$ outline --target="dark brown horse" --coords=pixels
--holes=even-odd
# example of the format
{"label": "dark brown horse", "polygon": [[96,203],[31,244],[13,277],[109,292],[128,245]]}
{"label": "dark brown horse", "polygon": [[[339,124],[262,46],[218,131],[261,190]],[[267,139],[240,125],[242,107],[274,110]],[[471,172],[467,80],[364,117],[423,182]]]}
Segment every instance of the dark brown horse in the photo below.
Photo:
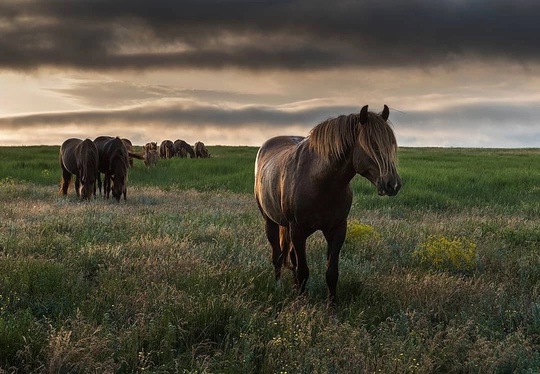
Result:
{"label": "dark brown horse", "polygon": [[178,139],[174,141],[174,145],[175,155],[179,156],[179,157],[183,158],[187,157],[187,154],[189,154],[191,158],[195,158],[195,153],[192,147],[188,143],[183,140],[179,139]]}
{"label": "dark brown horse", "polygon": [[206,147],[203,142],[198,141],[198,142],[195,143],[193,148],[194,148],[195,157],[197,158],[201,157],[202,158],[206,158],[210,157],[210,155],[207,148]]}
{"label": "dark brown horse", "polygon": [[75,175],[75,189],[77,196],[88,200],[93,194],[95,197],[96,188],[95,183],[98,176],[98,151],[95,144],[89,139],[82,140],[75,138],[71,138],[64,141],[60,148],[60,163],[62,170],[62,177],[61,190],[63,195],[67,194],[72,175]]}
{"label": "dark brown horse", "polygon": [[[124,143],[119,137],[103,136],[99,136],[94,141],[97,147],[99,154],[99,171],[105,175],[104,182],[104,194],[106,198],[109,198],[111,190],[114,198],[119,201],[123,193],[124,199],[126,201],[129,161],[129,153],[126,148]],[[101,195],[101,177],[98,177],[98,186]]]}
{"label": "dark brown horse", "polygon": [[159,149],[160,157],[160,158],[165,159],[169,159],[173,157],[174,155],[174,143],[170,140],[164,140],[160,145],[160,151]]}
{"label": "dark brown horse", "polygon": [[376,188],[379,195],[395,196],[401,187],[401,180],[396,170],[397,146],[394,134],[388,123],[389,109],[385,104],[382,114],[370,113],[365,105],[359,114],[343,115],[323,122],[312,129],[308,137],[290,136],[279,136],[268,140],[260,148],[256,157],[254,191],[258,206],[265,220],[265,231],[272,248],[272,257],[276,281],[280,280],[282,266],[291,265],[296,285],[300,293],[304,292],[309,275],[306,254],[306,239],[316,231],[321,230],[327,242],[327,262],[326,279],[330,302],[337,303],[336,292],[339,255],[346,235],[347,219],[352,203],[352,194],[350,182],[355,175],[359,174],[369,180]]}

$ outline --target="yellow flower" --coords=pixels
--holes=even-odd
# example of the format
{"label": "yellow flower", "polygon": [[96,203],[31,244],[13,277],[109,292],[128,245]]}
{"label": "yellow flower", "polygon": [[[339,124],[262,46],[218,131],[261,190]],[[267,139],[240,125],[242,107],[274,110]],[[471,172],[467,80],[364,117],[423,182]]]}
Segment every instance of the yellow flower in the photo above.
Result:
{"label": "yellow flower", "polygon": [[419,260],[421,264],[433,267],[439,270],[470,271],[474,270],[476,265],[477,253],[477,248],[476,243],[463,238],[456,237],[452,238],[448,238],[444,236],[429,236],[426,241],[419,246],[413,253],[413,257]]}
{"label": "yellow flower", "polygon": [[380,239],[380,235],[371,225],[361,223],[357,220],[354,219],[347,222],[347,231],[346,242],[361,242],[371,240],[376,240]]}

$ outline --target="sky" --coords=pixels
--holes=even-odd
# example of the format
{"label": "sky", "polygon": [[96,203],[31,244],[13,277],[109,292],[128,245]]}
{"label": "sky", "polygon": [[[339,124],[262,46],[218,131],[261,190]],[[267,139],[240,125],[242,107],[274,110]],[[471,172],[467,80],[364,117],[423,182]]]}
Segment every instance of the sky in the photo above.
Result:
{"label": "sky", "polygon": [[258,145],[275,135],[308,135],[310,129],[328,118],[358,112],[365,105],[379,113],[385,104],[390,107],[390,118],[399,145],[414,147],[466,147],[509,148],[540,147],[540,1],[532,0],[184,0],[0,0],[0,146],[21,145],[60,145],[67,137],[94,138],[102,134],[126,137],[138,146],[153,141],[184,139],[190,144],[201,141],[208,145]]}

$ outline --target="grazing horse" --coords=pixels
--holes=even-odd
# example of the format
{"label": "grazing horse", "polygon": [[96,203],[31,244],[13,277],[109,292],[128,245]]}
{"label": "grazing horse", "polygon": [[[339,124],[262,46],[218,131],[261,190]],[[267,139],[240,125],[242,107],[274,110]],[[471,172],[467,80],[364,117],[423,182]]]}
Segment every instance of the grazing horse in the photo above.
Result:
{"label": "grazing horse", "polygon": [[71,138],[64,141],[60,148],[60,163],[62,170],[62,181],[61,190],[63,195],[67,194],[72,175],[75,175],[75,189],[77,196],[88,200],[93,194],[95,197],[96,188],[95,183],[98,176],[98,151],[95,144],[89,139],[82,140],[75,138]]}
{"label": "grazing horse", "polygon": [[326,278],[329,300],[333,304],[337,302],[336,291],[339,271],[338,266],[340,251],[346,237],[347,219],[352,203],[351,179],[357,174],[366,178],[375,186],[379,195],[395,196],[401,187],[401,180],[396,170],[397,152],[397,143],[392,129],[388,123],[389,109],[385,104],[382,114],[370,113],[366,104],[358,114],[343,115],[324,121],[312,129],[308,137],[290,136],[280,136],[269,139],[260,148],[256,156],[254,193],[259,208],[265,221],[265,232],[272,249],[272,257],[276,282],[280,280],[282,266],[288,266],[292,268],[296,286],[300,293],[304,293],[309,274],[306,256],[306,239],[316,231],[321,230],[327,242],[327,263]]}
{"label": "grazing horse", "polygon": [[[94,141],[99,152],[99,171],[105,175],[104,184],[104,194],[106,198],[109,198],[111,190],[114,198],[119,201],[123,193],[124,199],[126,201],[129,161],[129,153],[126,148],[123,141],[119,137],[103,136],[99,136]],[[98,186],[101,195],[101,177],[98,177]]]}
{"label": "grazing horse", "polygon": [[187,156],[187,154],[189,154],[191,158],[195,158],[195,153],[193,149],[188,143],[183,140],[179,139],[175,140],[174,145],[175,154],[182,158],[188,157]]}
{"label": "grazing horse", "polygon": [[200,158],[206,158],[210,157],[210,153],[209,155],[208,150],[206,147],[202,142],[199,141],[194,144],[194,151],[196,158],[202,157]]}
{"label": "grazing horse", "polygon": [[147,167],[150,166],[156,166],[159,160],[158,147],[156,142],[148,142],[150,143],[146,143],[143,147],[143,157],[144,163]]}
{"label": "grazing horse", "polygon": [[174,143],[170,140],[163,140],[161,144],[160,145],[160,158],[165,159],[169,159],[173,157],[174,155]]}
{"label": "grazing horse", "polygon": [[158,162],[159,158],[157,151],[153,149],[149,149],[151,150],[146,150],[143,154],[144,164],[148,167],[156,166]]}

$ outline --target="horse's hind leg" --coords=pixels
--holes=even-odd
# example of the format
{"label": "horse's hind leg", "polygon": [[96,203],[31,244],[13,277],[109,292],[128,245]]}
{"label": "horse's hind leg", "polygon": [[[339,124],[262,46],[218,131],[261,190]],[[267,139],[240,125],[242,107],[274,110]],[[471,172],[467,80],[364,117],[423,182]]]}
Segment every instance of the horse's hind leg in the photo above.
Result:
{"label": "horse's hind leg", "polygon": [[107,174],[105,174],[104,185],[104,195],[107,199],[110,197],[111,185],[111,176]]}
{"label": "horse's hind leg", "polygon": [[265,232],[268,240],[272,248],[272,262],[274,266],[275,279],[278,283],[281,276],[281,270],[283,262],[283,258],[280,243],[280,236],[279,225],[274,222],[269,218],[265,216]]}
{"label": "horse's hind leg", "polygon": [[307,237],[304,232],[300,229],[291,224],[289,228],[290,232],[290,236],[292,243],[292,248],[293,252],[291,258],[294,267],[295,262],[293,258],[296,257],[295,276],[295,282],[300,294],[304,293],[309,275],[309,269],[307,264],[306,245],[306,241]]}
{"label": "horse's hind leg", "polygon": [[63,167],[63,164],[62,166],[62,176],[61,191],[63,195],[67,195],[68,188],[71,181],[72,174]]}
{"label": "horse's hind leg", "polygon": [[75,189],[77,197],[80,197],[80,177],[77,175],[76,174],[75,181]]}
{"label": "horse's hind leg", "polygon": [[346,221],[345,223],[328,231],[324,231],[323,233],[328,244],[327,251],[327,261],[326,280],[328,291],[329,302],[333,304],[337,303],[336,291],[339,274],[339,269],[338,265],[340,252],[346,236]]}

